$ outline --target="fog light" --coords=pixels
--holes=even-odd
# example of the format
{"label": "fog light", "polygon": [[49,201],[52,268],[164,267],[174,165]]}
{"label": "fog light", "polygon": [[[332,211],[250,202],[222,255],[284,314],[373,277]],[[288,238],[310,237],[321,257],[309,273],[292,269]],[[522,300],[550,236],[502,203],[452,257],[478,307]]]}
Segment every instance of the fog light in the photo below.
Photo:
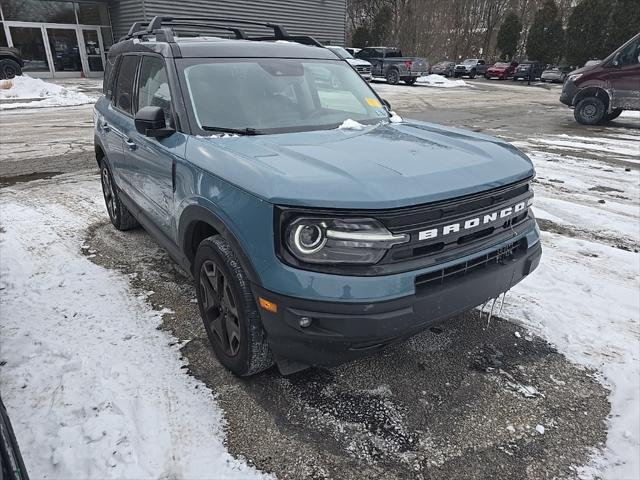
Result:
{"label": "fog light", "polygon": [[304,316],[306,317],[300,317],[299,323],[300,327],[305,328],[309,327],[310,326],[312,322],[312,318]]}

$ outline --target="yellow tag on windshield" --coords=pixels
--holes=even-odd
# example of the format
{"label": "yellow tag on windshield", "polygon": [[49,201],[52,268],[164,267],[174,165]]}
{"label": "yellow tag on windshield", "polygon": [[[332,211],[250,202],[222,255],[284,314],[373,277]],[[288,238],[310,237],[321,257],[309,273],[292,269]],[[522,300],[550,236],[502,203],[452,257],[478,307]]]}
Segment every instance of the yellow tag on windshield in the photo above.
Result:
{"label": "yellow tag on windshield", "polygon": [[365,98],[365,99],[368,105],[374,107],[379,108],[382,106],[380,102],[376,98],[366,97]]}

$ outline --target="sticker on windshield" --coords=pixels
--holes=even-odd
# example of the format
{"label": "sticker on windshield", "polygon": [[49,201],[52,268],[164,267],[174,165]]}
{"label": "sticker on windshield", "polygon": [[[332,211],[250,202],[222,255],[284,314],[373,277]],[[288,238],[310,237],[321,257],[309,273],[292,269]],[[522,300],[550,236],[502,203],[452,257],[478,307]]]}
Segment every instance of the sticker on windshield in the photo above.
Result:
{"label": "sticker on windshield", "polygon": [[365,101],[366,101],[368,105],[374,107],[379,108],[382,106],[380,102],[376,98],[366,97],[365,96]]}

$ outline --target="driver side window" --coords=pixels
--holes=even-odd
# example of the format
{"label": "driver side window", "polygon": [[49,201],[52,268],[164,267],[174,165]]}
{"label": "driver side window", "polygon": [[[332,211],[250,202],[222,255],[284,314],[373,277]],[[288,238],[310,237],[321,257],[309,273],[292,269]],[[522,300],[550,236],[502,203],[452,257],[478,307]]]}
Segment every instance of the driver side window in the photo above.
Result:
{"label": "driver side window", "polygon": [[620,53],[617,60],[619,66],[623,66],[632,65],[640,63],[640,38],[630,44],[623,50]]}
{"label": "driver side window", "polygon": [[146,55],[142,57],[142,63],[140,68],[138,86],[138,109],[148,106],[156,106],[163,109],[167,127],[171,126],[172,119],[171,100],[171,95],[169,87],[166,68],[162,59],[158,57]]}

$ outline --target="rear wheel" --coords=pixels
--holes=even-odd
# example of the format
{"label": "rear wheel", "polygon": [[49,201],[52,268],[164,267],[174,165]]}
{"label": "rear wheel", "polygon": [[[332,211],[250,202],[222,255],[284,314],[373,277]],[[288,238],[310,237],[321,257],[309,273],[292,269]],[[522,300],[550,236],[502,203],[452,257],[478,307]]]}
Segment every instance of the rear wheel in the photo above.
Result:
{"label": "rear wheel", "polygon": [[415,84],[417,80],[416,77],[405,78],[404,81],[405,83],[410,86]]}
{"label": "rear wheel", "polygon": [[600,123],[606,116],[606,109],[603,101],[596,97],[588,97],[579,101],[575,107],[574,112],[574,117],[578,123],[586,125],[594,125]]}
{"label": "rear wheel", "polygon": [[400,79],[398,70],[393,69],[389,69],[386,75],[386,79],[387,83],[392,85],[396,85],[398,84]]}
{"label": "rear wheel", "polygon": [[11,59],[2,59],[0,62],[0,79],[11,79],[22,74],[21,68],[19,64],[15,61]]}
{"label": "rear wheel", "polygon": [[607,122],[611,121],[619,117],[623,110],[624,109],[618,108],[614,109],[613,109],[611,113],[606,114],[605,119],[606,123]]}
{"label": "rear wheel", "polygon": [[194,263],[194,278],[199,308],[210,343],[220,363],[237,375],[246,376],[258,373],[273,365],[273,358],[253,295],[249,287],[249,282],[235,254],[229,244],[218,234],[204,240],[198,248]]}
{"label": "rear wheel", "polygon": [[138,222],[123,204],[119,196],[119,192],[107,164],[103,161],[101,165],[101,180],[104,199],[111,222],[118,230],[124,231],[133,229],[139,226]]}

